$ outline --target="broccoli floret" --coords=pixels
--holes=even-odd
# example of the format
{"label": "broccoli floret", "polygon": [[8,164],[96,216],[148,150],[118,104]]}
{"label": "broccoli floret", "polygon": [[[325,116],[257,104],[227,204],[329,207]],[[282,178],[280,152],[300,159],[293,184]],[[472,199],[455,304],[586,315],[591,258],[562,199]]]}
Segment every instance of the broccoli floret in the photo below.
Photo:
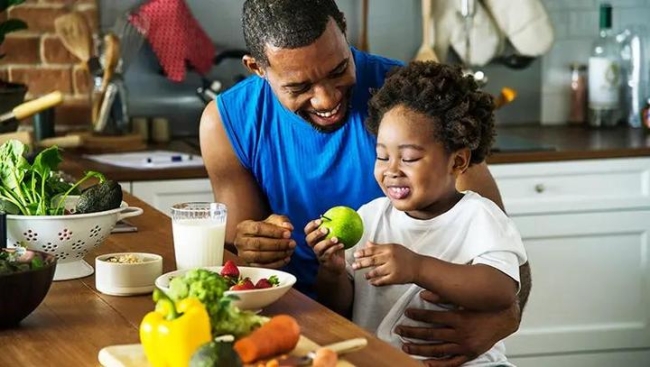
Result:
{"label": "broccoli floret", "polygon": [[193,269],[180,276],[173,278],[170,282],[168,296],[175,301],[190,297],[196,297],[204,304],[210,316],[213,337],[230,334],[238,338],[247,334],[267,321],[266,317],[260,316],[250,311],[243,311],[231,304],[236,297],[230,296],[225,296],[224,292],[228,289],[228,284],[225,278],[214,272],[204,269]]}

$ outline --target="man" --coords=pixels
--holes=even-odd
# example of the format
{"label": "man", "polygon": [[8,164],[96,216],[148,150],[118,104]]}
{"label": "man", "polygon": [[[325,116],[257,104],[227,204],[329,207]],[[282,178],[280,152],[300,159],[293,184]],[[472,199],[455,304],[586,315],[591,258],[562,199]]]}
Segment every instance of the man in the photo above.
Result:
{"label": "man", "polygon": [[[305,224],[335,205],[346,205],[355,208],[383,194],[373,179],[375,140],[363,126],[371,91],[380,87],[388,70],[403,63],[357,51],[348,45],[345,35],[345,19],[333,0],[247,0],[244,5],[243,18],[244,36],[250,53],[242,61],[255,74],[222,94],[204,110],[200,129],[201,149],[216,199],[228,205],[229,213],[226,242],[235,246],[242,261],[253,266],[282,268],[298,276],[297,289],[314,296],[313,286],[318,264],[302,233]],[[453,355],[448,359],[427,361],[429,366],[457,366],[479,355],[516,330],[520,320],[519,303],[506,312],[494,313],[463,311],[438,312],[422,310],[408,310],[406,316],[424,322],[442,324],[444,328],[414,328],[401,326],[398,331],[404,337],[428,340],[444,340],[439,344],[405,344],[402,349],[407,353],[433,357]],[[472,189],[502,206],[496,185],[484,162],[471,169],[459,179],[459,190]],[[521,305],[525,304],[530,287],[527,265],[522,272]],[[421,297],[432,302],[438,301],[438,296],[425,291]]]}

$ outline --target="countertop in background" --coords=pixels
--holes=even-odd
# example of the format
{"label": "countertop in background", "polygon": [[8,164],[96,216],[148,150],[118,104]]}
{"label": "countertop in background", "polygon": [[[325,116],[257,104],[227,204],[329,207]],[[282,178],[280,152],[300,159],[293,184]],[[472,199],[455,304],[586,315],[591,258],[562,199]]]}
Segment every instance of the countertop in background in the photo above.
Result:
{"label": "countertop in background", "polygon": [[[522,163],[611,158],[650,156],[650,134],[640,129],[633,129],[624,127],[608,129],[593,129],[585,127],[524,125],[497,127],[497,144],[504,144],[487,159],[488,164]],[[204,167],[189,167],[174,169],[130,169],[99,163],[83,158],[80,153],[68,150],[64,154],[64,161],[60,168],[75,177],[82,177],[84,171],[91,170],[102,172],[109,178],[120,181],[139,181],[207,178],[207,173]],[[169,150],[199,155],[200,151],[197,138],[187,138],[173,141],[166,145],[151,145],[149,150]]]}

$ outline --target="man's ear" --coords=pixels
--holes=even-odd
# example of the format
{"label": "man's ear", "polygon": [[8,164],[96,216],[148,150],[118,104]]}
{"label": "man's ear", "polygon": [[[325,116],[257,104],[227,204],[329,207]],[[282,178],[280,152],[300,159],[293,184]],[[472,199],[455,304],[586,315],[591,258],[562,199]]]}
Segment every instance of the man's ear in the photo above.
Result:
{"label": "man's ear", "polygon": [[463,148],[453,153],[453,163],[452,170],[454,174],[458,175],[462,174],[466,171],[469,166],[471,157],[471,152],[469,148]]}
{"label": "man's ear", "polygon": [[242,58],[242,62],[249,72],[253,73],[263,78],[265,77],[265,73],[260,63],[258,63],[256,59],[252,56],[250,55],[246,55]]}

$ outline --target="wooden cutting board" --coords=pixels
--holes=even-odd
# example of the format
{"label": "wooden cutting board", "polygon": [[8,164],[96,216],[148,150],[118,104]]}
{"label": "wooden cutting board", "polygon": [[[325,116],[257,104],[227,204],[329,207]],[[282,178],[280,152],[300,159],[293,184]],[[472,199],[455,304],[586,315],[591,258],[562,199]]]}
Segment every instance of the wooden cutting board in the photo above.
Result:
{"label": "wooden cutting board", "polygon": [[[146,367],[150,366],[145,355],[141,344],[126,344],[122,345],[115,345],[102,348],[98,355],[99,362],[105,367]],[[320,346],[305,336],[301,336],[297,346],[290,354],[298,356],[304,355],[311,351],[319,348]],[[341,358],[340,357],[336,367],[353,367],[355,366]]]}

